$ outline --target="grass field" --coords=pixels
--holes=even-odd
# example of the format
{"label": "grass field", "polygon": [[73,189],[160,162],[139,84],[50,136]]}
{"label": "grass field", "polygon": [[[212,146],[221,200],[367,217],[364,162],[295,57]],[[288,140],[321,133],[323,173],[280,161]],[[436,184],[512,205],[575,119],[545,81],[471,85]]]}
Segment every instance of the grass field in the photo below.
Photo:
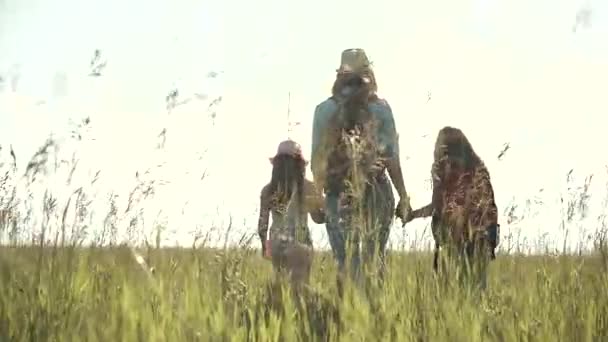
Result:
{"label": "grass field", "polygon": [[371,286],[364,290],[347,285],[343,299],[338,299],[334,263],[330,254],[317,252],[310,289],[302,298],[303,305],[298,307],[288,294],[275,287],[271,291],[272,268],[255,250],[169,249],[151,249],[142,254],[144,261],[128,248],[99,249],[38,247],[3,247],[0,251],[0,341],[246,341],[314,341],[318,340],[375,341],[605,341],[608,336],[608,291],[607,258],[599,253],[589,256],[515,256],[501,255],[492,263],[488,290],[481,296],[469,295],[460,287],[437,282],[431,269],[431,256],[425,253],[391,254],[389,258],[389,273],[383,288]]}
{"label": "grass field", "polygon": [[[600,205],[602,210],[597,227],[604,232],[594,252],[584,256],[568,254],[535,256],[505,253],[512,250],[506,238],[502,241],[503,252],[491,263],[488,287],[484,293],[471,293],[452,282],[437,281],[432,269],[431,253],[389,253],[387,278],[383,286],[354,287],[347,283],[343,293],[339,296],[333,257],[329,253],[316,252],[310,286],[297,301],[274,280],[270,263],[262,258],[259,251],[247,248],[223,249],[159,249],[163,225],[142,225],[146,199],[154,195],[155,178],[137,178],[124,209],[115,203],[113,192],[106,197],[91,190],[97,175],[87,185],[85,181],[71,183],[77,161],[64,167],[60,172],[48,162],[55,143],[50,139],[31,159],[23,177],[15,169],[0,179],[0,233],[8,233],[0,252],[0,341],[362,341],[608,341],[608,254],[605,241],[605,210],[608,199]],[[564,199],[563,229],[581,226],[587,207],[589,178]],[[127,247],[95,248],[53,246],[84,246],[85,241],[101,246],[127,241],[143,242],[136,229],[142,229],[146,244],[156,236],[155,248],[133,250]],[[62,177],[46,178],[49,170],[66,177],[66,188],[54,194],[49,185],[64,184]],[[91,203],[105,203],[110,202],[96,212]],[[7,247],[24,243],[30,241],[30,247]],[[54,240],[54,244],[42,245],[38,242]],[[222,228],[228,237],[231,226]],[[512,211],[505,209],[508,223]],[[18,180],[24,180],[24,187],[17,187]],[[119,227],[129,228],[119,235]]]}

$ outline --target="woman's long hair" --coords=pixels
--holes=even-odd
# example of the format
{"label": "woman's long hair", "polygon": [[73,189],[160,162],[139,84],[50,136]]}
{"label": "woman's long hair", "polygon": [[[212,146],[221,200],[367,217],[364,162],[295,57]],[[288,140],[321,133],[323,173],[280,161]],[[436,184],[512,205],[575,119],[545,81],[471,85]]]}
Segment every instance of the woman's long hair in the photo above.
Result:
{"label": "woman's long hair", "polygon": [[[368,103],[377,100],[377,82],[373,71],[370,67],[358,73],[348,73],[338,72],[332,88],[332,97],[341,103],[341,109],[339,114],[335,117],[339,122],[338,127],[344,128],[348,131],[369,121],[371,114],[368,109]],[[354,93],[346,95],[342,94],[343,88],[350,86]]]}
{"label": "woman's long hair", "polygon": [[[332,88],[333,99],[340,101],[340,108],[337,115],[333,117],[328,126],[330,143],[330,152],[327,157],[327,187],[331,193],[339,193],[345,190],[346,183],[349,177],[350,166],[353,161],[353,156],[348,151],[344,133],[354,130],[361,140],[369,144],[373,133],[370,124],[371,114],[368,108],[367,103],[377,100],[377,82],[372,68],[367,68],[359,73],[346,73],[338,72]],[[345,97],[341,91],[347,86],[351,86],[355,92]],[[357,150],[365,152],[365,158],[370,159],[369,148],[372,144]],[[363,78],[367,78],[370,82],[365,82]]]}
{"label": "woman's long hair", "polygon": [[299,205],[301,211],[304,206],[304,189],[306,162],[300,156],[284,155],[277,155],[272,160],[273,167],[272,172],[272,177],[270,183],[270,187],[271,203],[273,207],[277,207],[287,205],[293,194],[294,190],[297,190]]}
{"label": "woman's long hair", "polygon": [[471,172],[477,167],[483,163],[462,131],[457,128],[446,126],[440,130],[435,144],[434,157],[434,173],[442,179],[447,170],[458,170],[462,172]]}
{"label": "woman's long hair", "polygon": [[[336,78],[332,87],[332,96],[337,97],[341,96],[341,91],[345,84],[348,80],[353,78],[353,74],[349,73],[337,72],[336,74]],[[378,90],[378,87],[374,72],[371,68],[368,68],[359,74],[360,77],[367,77],[371,81],[366,85],[369,96],[375,96]]]}

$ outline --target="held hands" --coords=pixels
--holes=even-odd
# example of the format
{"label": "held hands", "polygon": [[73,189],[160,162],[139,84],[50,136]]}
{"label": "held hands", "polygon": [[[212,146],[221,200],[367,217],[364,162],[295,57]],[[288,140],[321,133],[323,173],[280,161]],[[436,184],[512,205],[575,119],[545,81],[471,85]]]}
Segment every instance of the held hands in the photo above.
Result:
{"label": "held hands", "polygon": [[395,216],[401,219],[402,223],[402,227],[404,227],[406,223],[410,222],[413,218],[412,212],[413,212],[412,208],[410,204],[409,197],[406,196],[405,198],[400,198],[400,199],[397,205],[395,213]]}

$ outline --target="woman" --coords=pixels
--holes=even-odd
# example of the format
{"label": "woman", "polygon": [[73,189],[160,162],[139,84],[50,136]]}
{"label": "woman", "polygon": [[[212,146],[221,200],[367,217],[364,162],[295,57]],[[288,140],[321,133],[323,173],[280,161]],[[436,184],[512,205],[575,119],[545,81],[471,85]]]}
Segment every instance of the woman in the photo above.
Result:
{"label": "woman", "polygon": [[[377,255],[380,260],[380,277],[384,270],[384,255],[394,214],[405,221],[411,210],[409,199],[405,187],[400,163],[398,138],[393,113],[387,101],[378,97],[376,78],[364,49],[347,49],[342,52],[340,67],[336,71],[336,80],[332,88],[332,96],[318,105],[315,110],[313,123],[311,164],[315,183],[318,188],[322,188],[326,195],[327,231],[332,249],[338,262],[339,269],[343,271],[346,265],[347,245],[353,246],[351,263],[354,275],[358,273],[360,264],[359,255],[359,238],[363,239],[363,256],[365,261]],[[359,194],[354,196],[348,195],[347,184],[357,184]],[[391,185],[385,170],[392,181],[400,198],[396,207]],[[343,139],[353,131],[357,131],[354,135],[361,139],[354,145],[350,142],[354,139]],[[364,216],[358,218],[372,224],[353,224],[352,220],[356,216]],[[343,204],[345,196],[350,203]],[[352,214],[353,210],[363,215]],[[358,201],[352,202],[353,197]]]}
{"label": "woman", "polygon": [[[265,257],[270,257],[278,273],[289,272],[295,283],[307,282],[312,262],[312,243],[306,217],[310,214],[314,222],[320,224],[326,222],[323,208],[324,202],[323,195],[317,190],[312,182],[305,179],[305,174],[307,162],[303,157],[300,145],[290,139],[279,143],[276,155],[269,159],[273,167],[271,181],[263,187],[260,197],[260,212],[258,226],[258,232],[262,245],[262,252]],[[269,214],[272,213],[272,224],[269,231]]]}

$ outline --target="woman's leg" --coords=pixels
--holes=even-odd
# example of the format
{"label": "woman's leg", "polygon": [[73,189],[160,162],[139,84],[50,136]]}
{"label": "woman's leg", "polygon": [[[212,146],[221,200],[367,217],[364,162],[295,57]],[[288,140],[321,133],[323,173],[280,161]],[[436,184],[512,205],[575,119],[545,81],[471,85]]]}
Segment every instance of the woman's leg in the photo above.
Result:
{"label": "woman's leg", "polygon": [[379,270],[378,276],[383,279],[385,270],[385,257],[386,249],[390,235],[390,230],[393,219],[393,214],[395,210],[395,200],[390,183],[387,179],[383,178],[375,184],[369,185],[366,192],[365,205],[365,212],[367,213],[366,236],[364,244],[365,260],[366,264],[378,262]]}
{"label": "woman's leg", "polygon": [[340,225],[339,199],[338,195],[329,194],[325,196],[326,218],[326,228],[330,245],[334,256],[338,264],[338,268],[340,272],[343,272],[345,267],[346,252],[345,247],[345,237]]}

